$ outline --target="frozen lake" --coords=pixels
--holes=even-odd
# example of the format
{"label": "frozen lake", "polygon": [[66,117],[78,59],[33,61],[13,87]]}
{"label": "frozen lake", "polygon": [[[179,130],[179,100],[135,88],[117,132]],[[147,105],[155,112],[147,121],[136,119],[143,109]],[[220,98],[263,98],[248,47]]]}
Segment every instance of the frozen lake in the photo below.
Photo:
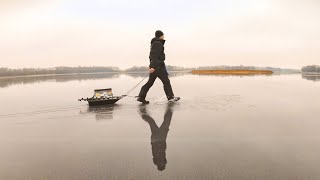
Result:
{"label": "frozen lake", "polygon": [[[317,77],[303,77],[299,74],[293,75],[253,76],[200,76],[188,74],[171,73],[171,81],[174,93],[182,98],[177,104],[166,104],[158,101],[164,97],[161,80],[157,80],[146,98],[152,103],[143,107],[131,97],[123,99],[113,106],[89,108],[86,102],[77,102],[78,98],[93,96],[93,89],[112,88],[114,95],[122,95],[142,79],[143,75],[110,74],[104,75],[85,75],[38,77],[0,79],[0,95],[1,99],[0,118],[0,179],[154,179],[282,179],[320,179],[320,83]],[[137,95],[140,87],[130,95]]]}

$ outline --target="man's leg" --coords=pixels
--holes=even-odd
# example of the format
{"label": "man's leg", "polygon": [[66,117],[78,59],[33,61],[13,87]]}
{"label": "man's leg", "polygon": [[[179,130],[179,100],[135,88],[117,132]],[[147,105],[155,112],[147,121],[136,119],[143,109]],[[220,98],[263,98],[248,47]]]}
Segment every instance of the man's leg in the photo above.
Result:
{"label": "man's leg", "polygon": [[139,94],[139,98],[141,99],[145,99],[147,94],[149,90],[152,86],[154,83],[157,77],[158,76],[154,73],[151,73],[149,76],[148,82],[143,86],[142,87]]}
{"label": "man's leg", "polygon": [[163,84],[164,90],[168,100],[174,97],[174,95],[170,81],[168,77],[168,74],[165,68],[162,68],[160,71],[162,72],[158,72],[158,76],[162,82]]}

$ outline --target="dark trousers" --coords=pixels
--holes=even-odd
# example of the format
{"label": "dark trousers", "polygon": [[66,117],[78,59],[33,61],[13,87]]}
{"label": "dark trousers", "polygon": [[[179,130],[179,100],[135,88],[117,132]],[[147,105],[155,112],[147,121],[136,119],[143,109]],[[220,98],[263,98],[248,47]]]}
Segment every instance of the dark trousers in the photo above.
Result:
{"label": "dark trousers", "polygon": [[165,66],[161,66],[154,71],[156,72],[150,73],[148,81],[144,86],[143,85],[139,94],[139,97],[143,99],[145,99],[147,94],[149,90],[152,86],[157,78],[158,78],[162,81],[164,89],[167,99],[174,97],[174,96],[169,78],[168,79],[168,74],[166,69]]}

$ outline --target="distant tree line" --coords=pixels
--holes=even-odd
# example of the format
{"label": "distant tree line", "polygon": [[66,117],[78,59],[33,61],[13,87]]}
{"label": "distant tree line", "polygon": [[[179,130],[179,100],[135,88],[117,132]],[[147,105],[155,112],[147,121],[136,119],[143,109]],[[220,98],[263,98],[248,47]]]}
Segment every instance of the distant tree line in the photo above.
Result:
{"label": "distant tree line", "polygon": [[320,66],[316,65],[308,65],[310,66],[306,66],[302,67],[301,71],[304,73],[319,73],[320,75]]}
{"label": "distant tree line", "polygon": [[20,69],[0,68],[0,77],[7,76],[17,76],[36,75],[55,74],[60,74],[79,73],[95,73],[112,72],[116,72],[120,71],[119,68],[115,67],[80,67],[82,66],[76,67],[70,67],[60,66],[62,67],[48,68],[24,68]]}
{"label": "distant tree line", "polygon": [[[188,68],[177,66],[166,65],[167,71],[191,71],[193,69],[195,68]],[[136,66],[129,68],[123,71],[126,72],[144,72],[150,67],[146,66]]]}
{"label": "distant tree line", "polygon": [[30,75],[47,74],[52,74],[53,72],[53,70],[45,69],[26,68],[20,69],[15,69],[3,68],[4,67],[0,68],[0,76],[17,76]]}
{"label": "distant tree line", "polygon": [[105,67],[101,66],[85,67],[80,67],[82,66],[76,67],[69,67],[64,66],[60,67],[56,67],[55,69],[55,73],[58,74],[75,73],[95,73],[112,72],[118,72],[121,70],[117,67]]}
{"label": "distant tree line", "polygon": [[197,70],[266,70],[273,71],[275,73],[300,73],[300,70],[296,69],[279,68],[271,67],[266,67],[248,66],[242,66],[244,65],[236,66],[231,66],[222,65],[218,66],[202,66],[197,68]]}
{"label": "distant tree line", "polygon": [[[11,76],[19,76],[36,75],[40,75],[61,74],[73,74],[94,73],[101,73],[120,72],[144,72],[146,71],[148,67],[146,66],[135,66],[127,69],[123,71],[121,70],[117,67],[104,67],[100,66],[86,67],[81,66],[75,67],[59,66],[61,67],[49,68],[30,68],[12,69],[8,68],[0,67],[0,77]],[[168,71],[184,71],[191,70],[189,67],[189,69],[181,67],[168,65],[167,67]]]}

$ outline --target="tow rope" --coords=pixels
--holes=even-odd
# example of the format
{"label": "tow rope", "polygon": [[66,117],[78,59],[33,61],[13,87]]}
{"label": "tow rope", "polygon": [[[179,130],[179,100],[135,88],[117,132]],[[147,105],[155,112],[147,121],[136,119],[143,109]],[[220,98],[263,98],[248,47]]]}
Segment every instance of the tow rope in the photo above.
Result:
{"label": "tow rope", "polygon": [[139,86],[149,75],[149,73],[140,81],[132,88],[126,93],[123,95],[122,94],[123,99],[125,97],[132,97],[136,98],[139,96],[129,96],[129,94]]}

